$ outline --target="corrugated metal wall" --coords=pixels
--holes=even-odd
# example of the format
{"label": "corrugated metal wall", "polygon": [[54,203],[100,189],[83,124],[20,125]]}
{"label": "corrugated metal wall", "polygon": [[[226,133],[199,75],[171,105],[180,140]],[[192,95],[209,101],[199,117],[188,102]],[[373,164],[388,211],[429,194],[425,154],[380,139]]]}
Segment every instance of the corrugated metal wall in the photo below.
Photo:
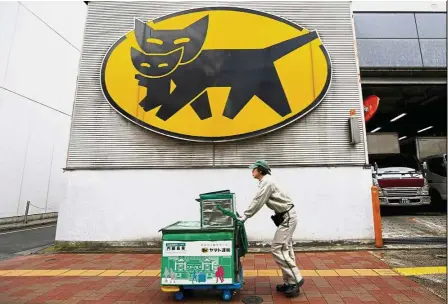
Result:
{"label": "corrugated metal wall", "polygon": [[[112,168],[199,167],[217,166],[221,167],[244,166],[256,159],[263,158],[275,166],[314,165],[361,165],[365,163],[365,143],[350,146],[347,121],[350,109],[356,109],[358,114],[362,110],[351,14],[349,2],[332,1],[262,2],[227,2],[223,1],[183,2],[90,2],[83,47],[73,118],[67,166],[70,169]],[[322,40],[331,58],[333,69],[333,77],[330,89],[322,103],[313,111],[302,119],[279,130],[260,137],[228,143],[213,144],[188,142],[165,137],[144,129],[128,121],[113,110],[102,94],[100,86],[100,69],[102,60],[108,49],[115,41],[133,28],[135,17],[145,20],[149,20],[178,11],[193,7],[218,6],[235,6],[254,9],[280,16],[307,28],[318,30]],[[360,130],[364,133],[364,126],[360,122]]]}

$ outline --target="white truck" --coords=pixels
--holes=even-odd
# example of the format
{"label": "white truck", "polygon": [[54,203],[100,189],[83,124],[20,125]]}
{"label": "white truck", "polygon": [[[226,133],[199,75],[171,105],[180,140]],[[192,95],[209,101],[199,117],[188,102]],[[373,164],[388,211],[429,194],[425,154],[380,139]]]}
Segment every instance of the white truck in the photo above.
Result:
{"label": "white truck", "polygon": [[447,153],[447,137],[435,136],[433,137],[416,137],[407,139],[400,142],[400,150],[404,153],[416,156],[420,161],[428,157],[438,155],[442,155]]}
{"label": "white truck", "polygon": [[431,204],[437,209],[446,210],[447,206],[447,155],[445,152],[444,154],[434,155],[428,157],[422,158],[423,166],[425,169],[425,177],[427,178],[430,189]]}
{"label": "white truck", "polygon": [[428,180],[431,203],[436,209],[446,209],[447,205],[446,203],[447,199],[447,138],[436,136],[434,137],[417,137],[409,139],[400,143],[401,150],[412,154],[416,155],[422,164],[427,182]]}
{"label": "white truck", "polygon": [[429,186],[427,181],[422,172],[422,168],[418,160],[413,156],[400,153],[400,148],[398,134],[394,133],[372,133],[367,135],[368,150],[370,163],[373,167],[372,171],[373,184],[379,188],[380,205],[387,206],[429,205],[431,203],[429,193]]}

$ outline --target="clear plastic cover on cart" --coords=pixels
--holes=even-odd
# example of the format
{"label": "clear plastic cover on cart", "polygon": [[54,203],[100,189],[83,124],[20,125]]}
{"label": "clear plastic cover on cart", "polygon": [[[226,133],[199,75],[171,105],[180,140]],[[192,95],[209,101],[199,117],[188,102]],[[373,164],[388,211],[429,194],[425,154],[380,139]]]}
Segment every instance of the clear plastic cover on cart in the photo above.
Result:
{"label": "clear plastic cover on cart", "polygon": [[227,209],[235,213],[235,195],[228,190],[223,190],[225,191],[220,191],[202,194],[198,200],[201,206],[201,226],[205,228],[233,227],[234,223],[232,218],[223,214],[216,206],[218,204],[223,208]]}
{"label": "clear plastic cover on cart", "polygon": [[234,223],[232,218],[223,214],[216,206],[218,204],[222,207],[226,209],[234,211],[234,205],[232,199],[225,199],[221,200],[209,200],[201,202],[202,208],[201,206],[202,212],[202,227],[208,228],[209,227],[233,227]]}

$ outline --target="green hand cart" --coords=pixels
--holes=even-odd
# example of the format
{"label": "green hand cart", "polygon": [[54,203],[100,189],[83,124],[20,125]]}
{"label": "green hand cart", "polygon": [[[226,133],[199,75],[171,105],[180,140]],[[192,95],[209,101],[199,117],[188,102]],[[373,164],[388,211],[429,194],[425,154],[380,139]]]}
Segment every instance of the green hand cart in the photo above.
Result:
{"label": "green hand cart", "polygon": [[[162,237],[161,288],[163,292],[173,292],[176,300],[183,300],[187,290],[199,290],[216,289],[222,291],[222,299],[226,301],[231,300],[234,291],[243,288],[243,271],[241,265],[240,258],[247,253],[247,239],[243,223],[237,219],[237,215],[232,210],[232,203],[228,204],[229,200],[234,201],[234,195],[228,191],[220,191],[200,195],[201,211],[201,221],[180,221],[161,229]],[[207,204],[214,202],[213,208]],[[231,208],[227,209],[220,206],[223,205]]]}

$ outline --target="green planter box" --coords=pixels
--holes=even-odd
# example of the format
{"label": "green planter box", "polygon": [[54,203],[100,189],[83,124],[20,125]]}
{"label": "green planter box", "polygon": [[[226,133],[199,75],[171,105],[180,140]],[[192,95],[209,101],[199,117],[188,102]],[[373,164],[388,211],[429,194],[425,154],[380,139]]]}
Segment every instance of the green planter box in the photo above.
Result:
{"label": "green planter box", "polygon": [[162,238],[163,242],[161,270],[161,286],[177,285],[208,285],[231,284],[235,283],[235,263],[234,230],[232,227],[219,229],[212,229],[202,228],[200,222],[178,222],[162,229]]}

